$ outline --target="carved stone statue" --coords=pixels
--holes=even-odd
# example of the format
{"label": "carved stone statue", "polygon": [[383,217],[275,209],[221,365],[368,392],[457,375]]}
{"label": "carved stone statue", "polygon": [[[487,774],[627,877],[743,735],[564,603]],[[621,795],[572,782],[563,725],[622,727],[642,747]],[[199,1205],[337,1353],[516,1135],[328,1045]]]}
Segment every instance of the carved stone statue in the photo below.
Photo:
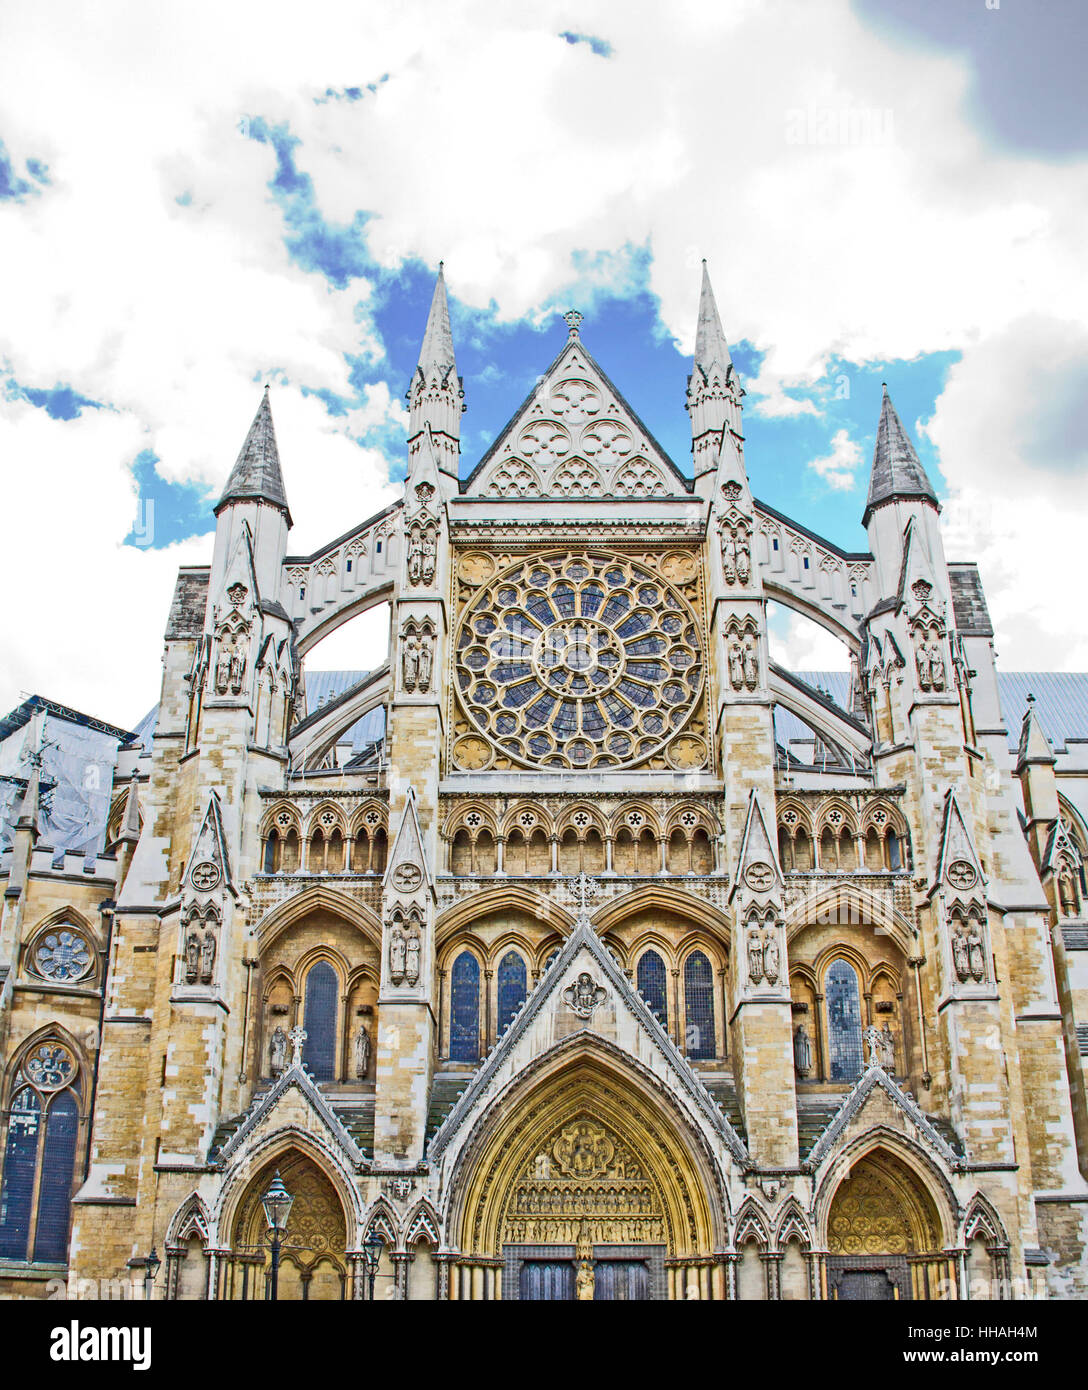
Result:
{"label": "carved stone statue", "polygon": [[1068,917],[1077,915],[1077,896],[1075,880],[1071,869],[1065,868],[1060,874],[1058,879],[1059,901],[1063,915]]}
{"label": "carved stone statue", "polygon": [[273,1077],[279,1076],[282,1072],[286,1063],[288,1041],[287,1036],[282,1026],[277,1025],[271,1037],[269,1049],[270,1072]]}
{"label": "carved stone statue", "polygon": [[870,1025],[863,1031],[863,1039],[867,1048],[867,1066],[883,1066],[883,1056],[880,1031],[874,1026]]}
{"label": "carved stone statue", "polygon": [[759,683],[759,669],[754,640],[749,638],[745,644],[744,653],[744,683],[750,691],[756,690]]}
{"label": "carved stone statue", "polygon": [[734,584],[736,577],[735,555],[736,549],[735,533],[724,526],[721,533],[721,548],[724,580],[729,584]]}
{"label": "carved stone statue", "polygon": [[418,682],[420,646],[418,637],[414,633],[410,633],[404,637],[402,645],[402,678],[405,691],[410,692],[415,690]]}
{"label": "carved stone statue", "polygon": [[223,695],[227,694],[230,688],[232,657],[231,650],[224,641],[221,645],[215,671],[215,688],[217,693]]}
{"label": "carved stone statue", "polygon": [[763,947],[763,969],[767,982],[772,985],[776,983],[779,973],[780,957],[777,930],[773,928],[767,932]]}
{"label": "carved stone statue", "polygon": [[800,1022],[794,1032],[793,1044],[795,1067],[797,1074],[803,1078],[807,1076],[811,1070],[812,1062],[812,1051],[810,1038],[804,1024]]}
{"label": "carved stone statue", "polygon": [[895,1040],[889,1024],[886,1022],[880,1033],[880,1045],[881,1065],[890,1075],[894,1073],[895,1067]]}
{"label": "carved stone statue", "polygon": [[390,940],[390,974],[394,984],[400,984],[404,978],[406,967],[406,940],[403,932],[398,925],[393,930]]}
{"label": "carved stone statue", "polygon": [[952,938],[951,944],[955,971],[958,978],[962,983],[970,978],[970,967],[967,942],[962,924],[959,924]]}
{"label": "carved stone statue", "polygon": [[245,677],[246,661],[237,645],[237,638],[235,638],[230,658],[230,688],[232,693],[239,694],[243,691]]}
{"label": "carved stone statue", "polygon": [[747,932],[747,950],[749,979],[751,984],[756,985],[762,981],[764,974],[764,955],[763,946],[758,929],[753,925]]}
{"label": "carved stone statue", "polygon": [[730,643],[728,653],[730,680],[731,684],[735,690],[741,690],[744,685],[744,650],[738,640],[735,639]]}
{"label": "carved stone statue", "polygon": [[984,946],[978,924],[972,923],[966,939],[970,974],[975,982],[981,982],[986,978]]}
{"label": "carved stone statue", "polygon": [[434,579],[436,563],[436,543],[432,533],[428,531],[423,535],[422,554],[422,579],[425,584],[430,584]]}
{"label": "carved stone statue", "polygon": [[931,687],[936,691],[944,690],[946,682],[945,664],[939,640],[933,636],[927,646]]}
{"label": "carved stone statue", "polygon": [[200,975],[202,983],[208,984],[212,982],[216,950],[215,935],[210,931],[206,931],[201,948]]}
{"label": "carved stone statue", "polygon": [[737,577],[741,584],[748,584],[751,570],[750,561],[750,543],[748,535],[743,530],[738,532],[738,537],[736,545],[736,563]]}
{"label": "carved stone statue", "polygon": [[195,930],[188,934],[186,942],[186,979],[188,983],[195,983],[199,975],[201,948],[200,937]]}
{"label": "carved stone statue", "polygon": [[416,985],[419,979],[420,967],[421,943],[418,928],[412,926],[407,936],[405,950],[405,982],[412,986]]}
{"label": "carved stone statue", "polygon": [[920,689],[924,691],[931,690],[930,658],[928,645],[924,640],[918,643],[916,654],[916,664]]}
{"label": "carved stone statue", "polygon": [[576,1301],[590,1301],[594,1300],[595,1278],[593,1266],[589,1261],[583,1261],[579,1266],[576,1278]]}
{"label": "carved stone statue", "polygon": [[414,586],[421,582],[423,565],[423,546],[421,534],[417,529],[410,532],[408,548],[407,569],[409,582]]}
{"label": "carved stone statue", "polygon": [[433,651],[434,639],[430,634],[425,632],[420,636],[418,670],[418,688],[421,693],[429,690],[430,686],[433,661]]}
{"label": "carved stone statue", "polygon": [[371,1039],[365,1024],[360,1024],[353,1043],[353,1057],[355,1074],[357,1078],[364,1079],[368,1073],[371,1051]]}

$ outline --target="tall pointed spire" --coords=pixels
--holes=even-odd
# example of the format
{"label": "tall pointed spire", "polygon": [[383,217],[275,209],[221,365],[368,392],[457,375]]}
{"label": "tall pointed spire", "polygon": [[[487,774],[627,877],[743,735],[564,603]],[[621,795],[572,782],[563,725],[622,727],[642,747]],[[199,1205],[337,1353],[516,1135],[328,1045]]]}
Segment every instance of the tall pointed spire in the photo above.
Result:
{"label": "tall pointed spire", "polygon": [[862,524],[866,526],[873,508],[883,503],[900,499],[923,499],[937,506],[938,499],[914,447],[895,410],[885,383],[872,466],[868,496]]}
{"label": "tall pointed spire", "polygon": [[693,440],[693,466],[696,479],[717,469],[726,441],[725,429],[731,431],[737,447],[726,454],[737,453],[736,463],[740,466],[741,414],[740,398],[744,394],[738,383],[711,285],[706,259],[702,262],[702,277],[693,368],[688,380],[686,407],[691,420]]}
{"label": "tall pointed spire", "polygon": [[289,527],[291,522],[282,475],[269,398],[269,389],[266,384],[261,403],[215,510],[216,514],[229,502],[259,500],[280,507],[286,513]]}
{"label": "tall pointed spire", "polygon": [[694,361],[696,367],[701,367],[707,372],[715,363],[724,370],[731,365],[731,357],[723,329],[710,280],[706,259],[702,263],[702,279],[697,327]]}
{"label": "tall pointed spire", "polygon": [[433,453],[441,472],[454,479],[458,477],[460,446],[460,416],[464,409],[462,382],[457,373],[443,267],[440,263],[418,361],[407,395],[410,407],[408,440],[410,478],[415,470],[416,456],[422,452]]}

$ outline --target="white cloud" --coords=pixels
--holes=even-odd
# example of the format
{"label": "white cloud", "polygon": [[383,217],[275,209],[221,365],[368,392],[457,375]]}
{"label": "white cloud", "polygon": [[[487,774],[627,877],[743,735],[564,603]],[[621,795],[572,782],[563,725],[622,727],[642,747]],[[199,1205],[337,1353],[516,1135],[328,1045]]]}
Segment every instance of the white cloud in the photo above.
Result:
{"label": "white cloud", "polygon": [[853,488],[857,482],[856,471],[862,460],[862,449],[850,436],[848,430],[841,429],[833,436],[831,453],[823,457],[807,461],[807,467],[825,481],[832,490],[847,491]]}
{"label": "white cloud", "polygon": [[[52,598],[8,613],[9,678],[0,701],[28,685],[110,717],[154,664],[176,555],[113,553],[135,510],[124,466],[144,446],[157,451],[164,477],[220,484],[233,461],[267,373],[280,372],[273,402],[300,551],[387,500],[384,456],[351,440],[398,417],[399,399],[373,391],[363,409],[334,419],[301,386],[348,392],[347,351],[381,360],[365,280],[339,291],[289,261],[281,212],[266,186],[276,167],[273,147],[241,136],[243,116],[289,124],[324,215],[342,223],[369,212],[369,247],[383,266],[444,257],[452,290],[466,303],[518,318],[556,301],[588,258],[587,284],[630,286],[629,246],[652,248],[650,274],[666,326],[690,349],[700,258],[708,256],[728,334],[766,351],[751,404],[767,415],[812,410],[787,392],[819,381],[831,355],[858,362],[953,348],[966,352],[932,423],[944,473],[959,497],[984,496],[989,455],[971,429],[1023,398],[1013,359],[995,363],[1015,324],[1038,312],[1088,322],[1088,280],[1082,256],[1088,189],[1082,165],[1011,157],[984,146],[964,116],[970,71],[962,58],[893,45],[862,24],[847,0],[748,0],[728,6],[579,4],[418,0],[393,7],[317,2],[304,15],[283,0],[217,5],[195,0],[180,11],[122,2],[68,11],[63,32],[49,7],[20,6],[7,15],[0,64],[0,131],[16,163],[35,156],[49,165],[53,185],[20,205],[0,204],[7,267],[0,355],[20,382],[41,387],[64,381],[115,410],[63,425],[22,409],[8,409],[5,459],[34,458],[43,471],[15,481],[27,523],[3,553],[4,580]],[[1005,572],[1028,517],[1045,537],[1074,537],[1069,481],[1031,467],[1026,436],[1014,431],[997,444],[1025,504],[1008,512],[1009,539],[999,544],[974,530],[1007,661],[1071,661],[1079,622],[1037,562]],[[114,624],[112,646],[72,624],[53,539],[57,460],[79,458],[95,524],[59,537],[88,586],[78,595]],[[610,42],[610,59],[556,37],[570,27]],[[57,665],[41,634],[62,623],[73,660]],[[327,89],[380,84],[359,102],[313,101]],[[850,471],[825,460],[833,487]]]}
{"label": "white cloud", "polygon": [[798,613],[771,602],[768,606],[768,644],[771,659],[786,669],[794,672],[817,671],[845,671],[850,667],[849,649],[823,627]]}

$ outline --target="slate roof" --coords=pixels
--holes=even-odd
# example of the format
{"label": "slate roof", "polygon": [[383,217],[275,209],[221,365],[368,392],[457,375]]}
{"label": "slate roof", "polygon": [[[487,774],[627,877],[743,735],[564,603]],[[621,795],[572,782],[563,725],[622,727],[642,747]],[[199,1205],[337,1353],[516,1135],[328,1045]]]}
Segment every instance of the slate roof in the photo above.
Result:
{"label": "slate roof", "polygon": [[873,506],[898,498],[925,498],[937,505],[937,497],[911,441],[900,421],[885,387],[873,459],[868,496],[862,524],[866,525]]}
{"label": "slate roof", "polygon": [[269,399],[269,389],[266,385],[259,408],[215,510],[217,514],[228,501],[237,500],[260,499],[281,507],[290,516],[283,481]]}

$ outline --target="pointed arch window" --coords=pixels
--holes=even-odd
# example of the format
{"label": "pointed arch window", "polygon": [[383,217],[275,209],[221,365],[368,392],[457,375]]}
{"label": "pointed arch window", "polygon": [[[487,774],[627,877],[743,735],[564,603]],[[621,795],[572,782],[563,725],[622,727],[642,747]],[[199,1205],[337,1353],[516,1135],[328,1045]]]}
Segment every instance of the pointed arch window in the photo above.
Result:
{"label": "pointed arch window", "polygon": [[451,1015],[450,1060],[473,1062],[478,1061],[479,1043],[479,995],[480,971],[479,964],[472,952],[464,951],[454,961],[451,979]]}
{"label": "pointed arch window", "polygon": [[862,1021],[859,986],[857,974],[849,963],[841,959],[833,962],[827,973],[825,985],[830,1080],[853,1082],[863,1071]]}
{"label": "pointed arch window", "polygon": [[0,1193],[0,1258],[21,1261],[64,1263],[67,1258],[71,1201],[79,1125],[79,1097],[76,1060],[64,1045],[53,1040],[35,1047],[16,1076],[17,1088],[10,1105]]}
{"label": "pointed arch window", "polygon": [[707,1059],[716,1057],[712,967],[708,958],[702,951],[695,951],[685,960],[684,973],[687,1055],[694,1059]]}
{"label": "pointed arch window", "polygon": [[305,991],[304,1026],[307,1035],[303,1050],[303,1061],[317,1081],[331,1081],[335,1079],[338,984],[337,972],[326,962],[318,962],[308,972]]}
{"label": "pointed arch window", "polygon": [[637,970],[637,985],[649,1005],[664,1027],[668,1027],[667,986],[667,974],[664,962],[660,955],[654,950],[647,950],[640,959]]}
{"label": "pointed arch window", "polygon": [[498,972],[498,1008],[497,1031],[500,1036],[509,1025],[527,995],[527,977],[525,964],[521,956],[515,951],[509,951],[500,962]]}

